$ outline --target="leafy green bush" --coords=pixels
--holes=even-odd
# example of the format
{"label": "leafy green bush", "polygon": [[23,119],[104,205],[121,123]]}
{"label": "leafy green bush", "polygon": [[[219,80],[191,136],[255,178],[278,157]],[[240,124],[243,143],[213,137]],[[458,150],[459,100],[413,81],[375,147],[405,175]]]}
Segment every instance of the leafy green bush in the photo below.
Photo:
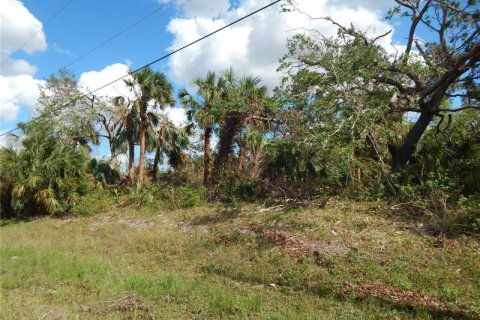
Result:
{"label": "leafy green bush", "polygon": [[454,234],[460,232],[479,232],[478,224],[480,221],[480,203],[478,195],[467,197],[459,194],[456,183],[447,177],[437,177],[431,174],[427,180],[417,184],[399,185],[396,200],[401,204],[405,212],[422,220],[430,231],[436,234],[441,232],[447,234]]}
{"label": "leafy green bush", "polygon": [[99,161],[93,158],[90,161],[88,168],[89,173],[91,173],[94,179],[96,184],[99,184],[103,186],[115,184],[119,182],[121,176],[118,170],[112,169],[108,163],[104,161]]}
{"label": "leafy green bush", "polygon": [[162,201],[163,205],[171,209],[190,208],[196,207],[204,205],[207,201],[207,194],[206,190],[203,186],[189,183],[179,186],[167,185],[164,186],[159,189],[159,196]]}
{"label": "leafy green bush", "polygon": [[12,206],[17,215],[30,216],[41,214],[58,214],[70,211],[78,199],[79,195],[83,194],[87,191],[86,176],[87,155],[85,150],[81,147],[77,148],[71,145],[59,143],[55,137],[47,132],[40,130],[28,130],[22,142],[22,149],[9,148],[2,150],[0,161],[0,172],[3,182],[11,186]]}
{"label": "leafy green bush", "polygon": [[106,210],[110,207],[118,203],[118,197],[115,193],[110,190],[98,189],[94,189],[81,196],[75,205],[72,209],[72,214],[75,216],[89,216],[94,215]]}

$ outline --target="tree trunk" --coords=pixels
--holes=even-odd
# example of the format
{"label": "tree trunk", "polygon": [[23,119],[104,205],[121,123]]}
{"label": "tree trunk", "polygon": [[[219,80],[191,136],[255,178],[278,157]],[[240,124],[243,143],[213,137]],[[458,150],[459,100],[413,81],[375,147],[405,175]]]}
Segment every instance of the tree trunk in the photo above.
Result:
{"label": "tree trunk", "polygon": [[237,175],[240,175],[242,172],[245,156],[245,153],[244,146],[240,145],[239,146],[238,158],[237,171],[236,169]]}
{"label": "tree trunk", "polygon": [[233,143],[235,135],[240,131],[246,117],[246,113],[235,111],[230,111],[226,115],[221,127],[219,140],[218,155],[215,160],[214,166],[214,170],[213,179],[215,183],[217,182],[219,177],[225,170],[229,157],[232,152]]}
{"label": "tree trunk", "polygon": [[131,114],[130,113],[127,117],[127,125],[128,139],[129,159],[129,164],[128,166],[129,170],[128,172],[129,182],[132,182],[135,176],[134,160],[135,156],[134,150],[133,129],[133,119]]}
{"label": "tree trunk", "polygon": [[426,111],[421,113],[421,114],[417,121],[408,133],[403,143],[400,147],[396,147],[391,144],[387,145],[392,156],[392,168],[395,170],[403,167],[407,164],[415,150],[417,145],[423,134],[432,120],[434,115],[434,113],[430,111]]}
{"label": "tree trunk", "polygon": [[139,133],[140,137],[139,138],[140,147],[139,156],[139,182],[140,186],[143,186],[144,182],[145,160],[146,137],[146,114],[147,104],[146,102],[142,102],[140,108],[140,124]]}
{"label": "tree trunk", "polygon": [[209,169],[210,163],[210,142],[212,133],[212,129],[211,127],[207,127],[205,128],[204,139],[204,175],[203,182],[205,186],[208,186],[210,181],[210,167]]}
{"label": "tree trunk", "polygon": [[164,130],[160,129],[159,132],[157,140],[157,146],[156,150],[153,164],[152,179],[155,180],[156,180],[158,171],[158,166],[160,155],[160,147],[162,139],[163,131]]}
{"label": "tree trunk", "polygon": [[108,139],[109,143],[110,153],[111,153],[109,163],[109,165],[111,169],[115,169],[115,159],[117,158],[118,154],[115,146],[115,142],[113,137],[109,137]]}

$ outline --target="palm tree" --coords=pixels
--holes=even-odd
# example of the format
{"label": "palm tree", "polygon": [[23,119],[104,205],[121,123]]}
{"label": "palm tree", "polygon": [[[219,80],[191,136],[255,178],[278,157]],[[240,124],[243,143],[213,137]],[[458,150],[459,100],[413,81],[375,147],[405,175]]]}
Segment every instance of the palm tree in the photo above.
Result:
{"label": "palm tree", "polygon": [[120,126],[114,139],[114,149],[122,149],[126,142],[128,145],[128,150],[129,154],[128,159],[128,183],[132,182],[135,177],[135,169],[134,165],[135,153],[134,146],[135,148],[135,141],[136,131],[138,134],[138,110],[132,107],[130,100],[120,96],[113,99],[113,103],[117,108],[118,116],[121,122]]}
{"label": "palm tree", "polygon": [[[242,129],[246,122],[251,123],[253,118],[261,113],[263,108],[263,102],[267,94],[267,90],[265,86],[259,86],[260,81],[260,77],[245,76],[237,81],[233,71],[230,69],[224,72],[223,76],[227,84],[228,84],[223,98],[223,104],[221,115],[222,121],[219,144],[218,153],[214,166],[215,166],[216,178],[224,169],[233,148],[234,139],[241,134]],[[244,153],[243,146],[238,142],[240,148],[239,153],[239,157],[244,158]],[[240,164],[243,160],[239,159]]]}
{"label": "palm tree", "polygon": [[225,88],[225,81],[223,77],[217,78],[215,72],[208,72],[207,76],[204,79],[200,78],[196,78],[192,83],[196,88],[196,93],[197,99],[185,89],[182,89],[179,94],[179,98],[187,110],[187,114],[191,121],[195,119],[200,126],[204,129],[204,174],[203,179],[204,185],[208,185],[210,181],[210,152],[211,154],[210,142],[215,121],[215,110],[222,98],[223,91]]}
{"label": "palm tree", "polygon": [[175,126],[172,121],[170,121],[166,115],[161,115],[159,121],[157,133],[157,138],[155,144],[155,155],[153,164],[152,177],[155,181],[158,171],[158,165],[162,154],[167,154],[169,163],[173,168],[177,168],[182,162],[182,151],[187,148],[189,141],[188,137],[190,133],[189,126],[183,128]]}
{"label": "palm tree", "polygon": [[146,141],[146,134],[149,124],[153,119],[147,111],[149,104],[153,108],[159,107],[163,109],[168,104],[173,106],[175,102],[172,93],[172,85],[167,81],[165,76],[163,73],[154,71],[149,68],[145,68],[132,74],[132,79],[126,80],[125,81],[130,90],[134,92],[137,98],[133,101],[133,107],[138,110],[139,120],[140,118],[139,135],[140,152],[139,159],[139,173],[138,171],[140,185],[143,185],[144,180]]}

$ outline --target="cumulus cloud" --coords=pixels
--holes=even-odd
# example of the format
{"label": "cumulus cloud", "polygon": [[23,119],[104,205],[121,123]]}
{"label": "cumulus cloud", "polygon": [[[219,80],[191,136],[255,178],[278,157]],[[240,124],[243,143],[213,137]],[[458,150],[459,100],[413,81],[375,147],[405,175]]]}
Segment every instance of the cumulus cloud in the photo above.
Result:
{"label": "cumulus cloud", "polygon": [[187,117],[185,109],[183,108],[168,107],[161,111],[164,114],[172,121],[175,126],[185,126],[187,123]]}
{"label": "cumulus cloud", "polygon": [[2,0],[0,3],[0,37],[1,41],[0,56],[0,92],[2,92],[0,99],[0,122],[5,123],[15,121],[19,112],[21,107],[25,106],[32,109],[35,105],[39,95],[38,86],[42,81],[33,78],[33,74],[36,72],[37,68],[25,60],[21,59],[13,59],[11,56],[15,51],[20,50],[30,54],[37,51],[43,51],[47,49],[46,37],[44,32],[42,23],[28,11],[21,1],[15,0]]}
{"label": "cumulus cloud", "polygon": [[[177,82],[187,86],[193,78],[205,75],[209,70],[218,72],[230,67],[249,74],[260,76],[268,87],[272,90],[279,82],[279,75],[276,71],[279,58],[286,53],[286,42],[288,38],[299,32],[305,32],[309,29],[316,29],[327,37],[336,33],[336,27],[327,21],[317,19],[313,20],[309,17],[331,17],[340,23],[347,25],[352,23],[361,29],[366,30],[373,35],[379,35],[393,28],[382,20],[382,11],[387,5],[382,1],[365,0],[345,4],[337,0],[302,0],[297,3],[299,11],[281,14],[278,6],[269,8],[248,19],[172,56],[169,61],[169,75]],[[175,37],[170,49],[176,49],[267,4],[269,0],[243,0],[236,6],[216,16],[210,14],[202,15],[201,9],[195,14],[184,12],[184,16],[172,19],[166,29]],[[387,48],[393,48],[391,34],[381,40],[383,45]],[[189,11],[194,9],[193,1],[189,1]],[[186,10],[180,2],[180,9]]]}
{"label": "cumulus cloud", "polygon": [[[230,6],[229,0],[211,0],[207,1],[203,0],[176,0],[175,3],[180,10],[181,14],[187,17],[215,17],[227,12]],[[167,0],[159,0],[160,4],[164,4],[170,1]]]}
{"label": "cumulus cloud", "polygon": [[44,81],[35,79],[30,75],[25,74],[11,77],[0,76],[0,91],[2,94],[0,97],[0,121],[4,123],[16,120],[18,114],[21,106],[25,106],[31,109],[33,109],[39,96],[39,91],[38,87],[44,83]]}
{"label": "cumulus cloud", "polygon": [[12,59],[9,55],[4,53],[0,53],[0,63],[2,67],[0,69],[0,75],[7,76],[15,76],[24,74],[33,75],[37,70],[37,68],[29,63],[25,60],[21,59]]}
{"label": "cumulus cloud", "polygon": [[[113,80],[121,77],[128,73],[129,69],[128,65],[120,63],[115,63],[99,71],[89,71],[81,74],[79,80],[79,85],[84,93],[87,93],[98,88],[103,86]],[[133,99],[135,98],[134,94],[125,84],[123,80],[119,80],[113,84],[96,92],[95,95],[104,97],[105,98],[112,98],[121,95]],[[181,126],[186,124],[187,120],[185,109],[172,107],[169,106],[159,112],[166,115],[176,126]]]}
{"label": "cumulus cloud", "polygon": [[43,31],[43,25],[36,17],[31,14],[21,1],[15,0],[2,0],[0,3],[0,37],[2,40],[2,52],[7,53],[12,53],[16,50],[21,49],[28,53],[32,53],[36,51],[42,51],[47,48],[46,37]]}
{"label": "cumulus cloud", "polygon": [[[108,83],[125,75],[130,71],[128,65],[120,63],[116,63],[111,65],[110,65],[99,71],[90,71],[82,73],[79,79],[79,85],[84,93],[87,93],[103,86]],[[106,87],[96,92],[94,94],[102,97],[111,98],[122,95],[133,99],[134,97],[133,93],[128,89],[123,80],[119,80],[113,84]]]}

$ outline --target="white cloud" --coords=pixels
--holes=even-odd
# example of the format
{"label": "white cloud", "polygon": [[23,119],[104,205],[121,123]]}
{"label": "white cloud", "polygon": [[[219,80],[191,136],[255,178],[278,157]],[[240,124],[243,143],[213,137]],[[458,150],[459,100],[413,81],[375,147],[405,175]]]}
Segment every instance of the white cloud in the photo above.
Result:
{"label": "white cloud", "polygon": [[[203,0],[176,0],[175,3],[185,17],[217,17],[218,15],[226,13],[229,9],[230,5],[228,0],[211,0],[207,1]],[[159,0],[158,2],[163,4],[168,2],[168,0]]]}
{"label": "white cloud", "polygon": [[43,25],[37,18],[33,16],[23,4],[23,3],[17,0],[2,0],[0,3],[0,37],[2,40],[2,52],[7,53],[12,53],[21,47],[22,50],[28,53],[32,53],[36,51],[42,51],[47,48],[46,37],[43,31]]}
{"label": "white cloud", "polygon": [[[99,71],[90,71],[82,73],[79,79],[79,85],[85,93],[95,90],[114,80],[126,75],[130,68],[125,64],[119,63],[115,63]],[[106,87],[94,93],[94,95],[112,98],[120,95],[128,97],[132,99],[134,97],[132,92],[128,89],[123,80],[119,80],[113,84]],[[124,78],[128,80],[128,77]]]}
{"label": "white cloud", "polygon": [[15,0],[2,0],[0,3],[0,37],[1,41],[0,54],[0,99],[0,122],[4,123],[16,121],[20,108],[24,106],[33,109],[39,96],[38,85],[44,81],[35,79],[31,76],[36,72],[37,68],[25,60],[21,59],[12,59],[11,56],[15,51],[20,50],[30,54],[37,51],[43,51],[47,49],[46,37],[44,32],[42,23],[28,11],[21,1]]}
{"label": "white cloud", "polygon": [[37,68],[29,63],[25,60],[21,59],[12,59],[9,55],[4,53],[0,53],[0,64],[1,66],[0,71],[0,75],[7,76],[15,76],[24,74],[33,75],[37,70]]}
{"label": "white cloud", "polygon": [[334,0],[328,0],[326,5],[330,7],[336,7],[336,8],[340,7],[363,8],[371,10],[384,10],[389,8],[395,5],[395,2],[392,0],[381,0],[383,1],[375,0],[358,0],[354,1]]}
{"label": "white cloud", "polygon": [[[245,73],[260,76],[268,87],[272,90],[279,82],[279,75],[276,71],[279,58],[286,53],[286,40],[295,33],[304,32],[308,29],[315,29],[328,37],[336,33],[336,27],[328,21],[317,19],[313,20],[308,17],[323,17],[330,16],[340,23],[347,25],[352,23],[361,29],[376,35],[384,33],[393,27],[382,21],[382,11],[387,5],[381,1],[365,0],[343,4],[334,0],[303,0],[298,2],[298,8],[303,12],[280,13],[280,6],[275,6],[267,9],[207,39],[172,56],[169,61],[169,73],[173,80],[187,86],[196,76],[204,77],[209,70],[218,72],[230,67]],[[170,49],[176,49],[267,4],[269,0],[242,0],[238,6],[222,13],[218,16],[210,15],[189,17],[186,11],[184,17],[172,19],[166,28],[175,37]],[[383,46],[391,48],[392,35],[391,34],[381,40]],[[184,7],[180,2],[180,8],[185,11]]]}
{"label": "white cloud", "polygon": [[75,57],[75,54],[73,53],[68,49],[63,48],[56,43],[54,43],[53,46],[54,51],[60,54],[66,55],[68,56]]}
{"label": "white cloud", "polygon": [[185,126],[187,123],[187,117],[186,112],[184,108],[167,107],[161,112],[164,114],[168,117],[170,121],[172,121],[175,126]]}
{"label": "white cloud", "polygon": [[39,96],[38,86],[44,83],[44,81],[35,79],[30,75],[20,75],[11,77],[0,76],[0,91],[2,94],[0,97],[0,122],[10,122],[16,120],[19,110],[23,106],[33,109]]}

